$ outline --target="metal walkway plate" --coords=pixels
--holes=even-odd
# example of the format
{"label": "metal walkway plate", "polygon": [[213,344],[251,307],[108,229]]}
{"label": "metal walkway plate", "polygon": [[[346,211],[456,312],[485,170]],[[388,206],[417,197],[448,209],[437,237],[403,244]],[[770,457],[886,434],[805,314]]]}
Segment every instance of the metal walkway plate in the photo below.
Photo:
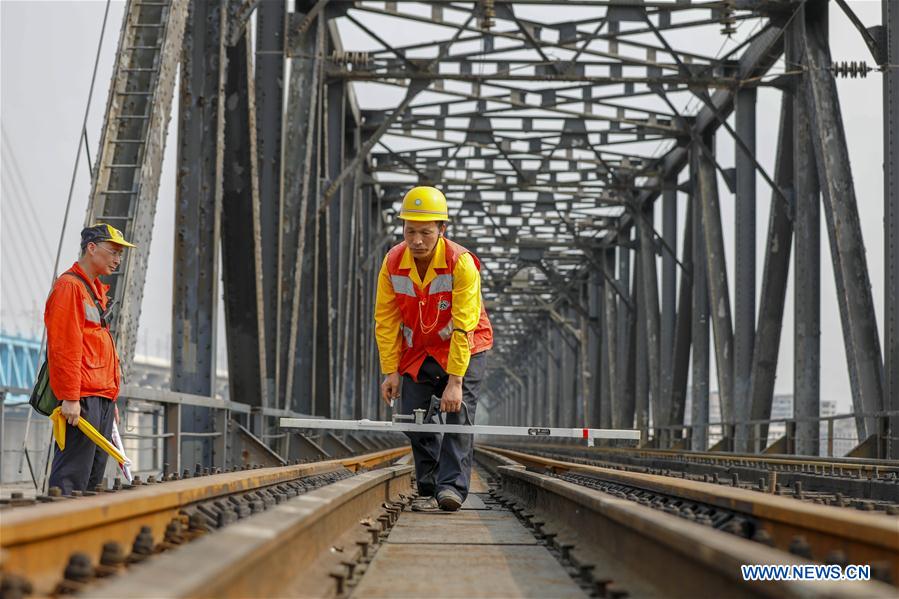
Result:
{"label": "metal walkway plate", "polygon": [[457,544],[463,545],[490,544],[536,545],[538,540],[510,512],[498,511],[465,510],[454,513],[444,512],[417,513],[413,512],[403,513],[388,537],[390,544],[419,544],[423,543],[436,545]]}
{"label": "metal walkway plate", "polygon": [[560,564],[508,510],[488,509],[480,495],[471,494],[462,509],[454,513],[426,513],[404,512],[351,595],[358,598],[393,597],[585,597],[584,593]]}
{"label": "metal walkway plate", "polygon": [[358,598],[397,597],[450,597],[557,598],[586,596],[555,559],[542,545],[471,545],[452,548],[438,544],[396,544],[388,542],[378,553],[352,596]]}

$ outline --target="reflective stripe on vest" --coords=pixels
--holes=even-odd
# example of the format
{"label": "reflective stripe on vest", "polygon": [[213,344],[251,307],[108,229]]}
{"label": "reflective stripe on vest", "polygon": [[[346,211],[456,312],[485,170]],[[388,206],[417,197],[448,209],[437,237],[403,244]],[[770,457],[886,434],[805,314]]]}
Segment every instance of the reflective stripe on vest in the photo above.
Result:
{"label": "reflective stripe on vest", "polygon": [[438,274],[431,282],[429,286],[429,295],[445,292],[452,292],[453,288],[453,274]]}
{"label": "reflective stripe on vest", "polygon": [[402,325],[402,333],[408,347],[413,347],[413,330],[405,325]]}
{"label": "reflective stripe on vest", "polygon": [[390,279],[395,293],[415,297],[416,295],[414,288],[414,284],[411,278],[407,276],[397,275],[391,275]]}
{"label": "reflective stripe on vest", "polygon": [[85,313],[85,317],[87,321],[95,323],[99,325],[101,324],[101,316],[99,311],[95,304],[91,301],[85,300],[83,302]]}
{"label": "reflective stripe on vest", "polygon": [[454,330],[452,318],[446,326],[441,329],[438,333],[441,339],[445,341],[450,339]]}

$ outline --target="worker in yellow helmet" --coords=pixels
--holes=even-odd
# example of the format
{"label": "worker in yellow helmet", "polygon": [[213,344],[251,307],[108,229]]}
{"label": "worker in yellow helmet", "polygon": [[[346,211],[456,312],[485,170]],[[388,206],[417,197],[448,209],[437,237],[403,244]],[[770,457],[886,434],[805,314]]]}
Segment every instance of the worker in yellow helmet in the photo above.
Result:
{"label": "worker in yellow helmet", "polygon": [[[382,372],[386,377],[381,386],[382,399],[390,404],[401,393],[401,413],[411,414],[414,409],[428,409],[432,394],[441,398],[441,408],[450,424],[473,424],[479,391],[486,369],[486,353],[493,345],[492,328],[481,299],[480,263],[477,257],[465,248],[445,238],[448,215],[446,198],[437,188],[414,187],[405,195],[399,217],[403,222],[403,241],[389,250],[380,269],[374,318]],[[473,456],[473,435],[408,433],[413,451],[419,495],[412,507],[415,511],[458,510],[467,497]]]}

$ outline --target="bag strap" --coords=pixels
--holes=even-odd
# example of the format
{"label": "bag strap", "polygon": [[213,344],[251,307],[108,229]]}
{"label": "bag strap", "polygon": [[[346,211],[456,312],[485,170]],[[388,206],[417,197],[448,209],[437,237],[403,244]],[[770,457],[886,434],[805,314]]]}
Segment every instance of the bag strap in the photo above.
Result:
{"label": "bag strap", "polygon": [[70,270],[63,273],[61,276],[69,276],[78,280],[89,294],[93,301],[101,319],[101,325],[105,327],[107,324],[103,316],[104,312],[92,286],[86,278],[79,274]]}

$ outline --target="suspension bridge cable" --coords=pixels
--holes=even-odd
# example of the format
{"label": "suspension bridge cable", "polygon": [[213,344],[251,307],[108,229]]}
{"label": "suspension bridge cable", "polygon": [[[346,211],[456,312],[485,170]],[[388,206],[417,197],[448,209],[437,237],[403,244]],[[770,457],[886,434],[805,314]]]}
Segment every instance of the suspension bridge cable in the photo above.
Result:
{"label": "suspension bridge cable", "polygon": [[[11,169],[12,179],[11,183],[16,184],[21,194],[25,201],[26,208],[34,226],[40,226],[40,221],[35,210],[32,198],[27,186],[13,146],[8,137],[5,128],[0,127],[0,134],[2,134],[2,140],[6,147],[6,151],[1,155],[8,160]],[[39,246],[45,253],[48,264],[52,258],[52,253],[51,246],[42,238],[43,243]]]}
{"label": "suspension bridge cable", "polygon": [[[22,210],[18,209],[8,210],[3,222],[3,236],[5,243],[6,258],[11,258],[6,264],[9,273],[16,281],[15,286],[24,296],[25,302],[18,305],[27,305],[36,297],[40,295],[40,289],[44,286],[38,273],[41,272],[36,255],[27,249],[35,243],[27,238],[27,232],[34,230],[27,222],[22,222]],[[3,195],[15,197],[15,191],[11,189],[11,183],[4,177],[2,183]]]}
{"label": "suspension bridge cable", "polygon": [[[13,198],[13,209],[7,211],[3,222],[5,246],[5,251],[12,254],[13,261],[6,265],[14,272],[22,271],[23,278],[28,279],[31,283],[27,288],[28,295],[32,297],[40,296],[43,286],[40,273],[49,268],[49,260],[43,260],[38,249],[47,247],[41,243],[42,239],[30,239],[27,232],[40,231],[39,223],[32,223],[27,211],[21,207],[22,191],[16,187],[14,177],[3,177],[2,182],[4,196]],[[29,249],[34,248],[35,252]]]}

